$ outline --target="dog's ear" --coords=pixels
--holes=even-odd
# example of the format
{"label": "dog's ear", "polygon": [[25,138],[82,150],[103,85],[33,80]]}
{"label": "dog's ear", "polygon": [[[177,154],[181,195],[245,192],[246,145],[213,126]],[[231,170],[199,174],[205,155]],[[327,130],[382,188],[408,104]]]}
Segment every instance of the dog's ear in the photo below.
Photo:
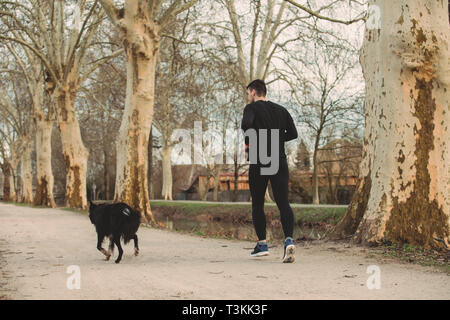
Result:
{"label": "dog's ear", "polygon": [[89,199],[89,203],[91,207],[95,206],[95,204],[90,200]]}

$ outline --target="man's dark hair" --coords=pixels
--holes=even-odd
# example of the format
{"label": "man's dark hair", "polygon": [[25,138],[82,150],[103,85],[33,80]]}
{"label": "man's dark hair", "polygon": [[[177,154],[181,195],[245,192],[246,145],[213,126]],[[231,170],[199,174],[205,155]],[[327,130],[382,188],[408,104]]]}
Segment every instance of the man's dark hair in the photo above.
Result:
{"label": "man's dark hair", "polygon": [[255,90],[257,95],[259,96],[263,96],[265,97],[267,92],[265,82],[262,80],[258,79],[253,81],[247,86],[247,90],[248,89],[252,90],[253,88]]}

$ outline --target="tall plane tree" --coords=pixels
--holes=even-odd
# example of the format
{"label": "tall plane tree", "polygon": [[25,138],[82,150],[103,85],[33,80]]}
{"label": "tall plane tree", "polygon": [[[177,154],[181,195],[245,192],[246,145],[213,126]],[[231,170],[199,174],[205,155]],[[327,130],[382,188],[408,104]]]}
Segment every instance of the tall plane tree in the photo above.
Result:
{"label": "tall plane tree", "polygon": [[[39,59],[28,47],[18,45],[14,46],[7,43],[6,45],[12,55],[15,59],[18,66],[16,72],[20,70],[23,76],[32,105],[31,115],[34,125],[36,149],[36,189],[33,198],[32,191],[32,182],[31,157],[33,146],[30,140],[24,149],[22,156],[22,169],[24,194],[24,202],[31,202],[31,198],[34,205],[42,205],[51,207],[55,207],[53,192],[54,180],[51,163],[51,135],[54,119],[53,111],[44,94],[44,66]],[[18,33],[14,32],[16,38],[21,37]],[[37,40],[40,35],[36,35]]]}
{"label": "tall plane tree", "polygon": [[193,6],[198,0],[185,1],[175,0],[155,0],[151,1],[139,0],[123,0],[119,9],[112,0],[99,0],[119,32],[127,57],[127,77],[125,109],[118,135],[117,148],[117,169],[114,201],[125,201],[133,207],[141,210],[143,217],[153,220],[150,208],[148,190],[148,140],[153,117],[156,61],[160,46],[160,39],[169,23],[179,14]]}
{"label": "tall plane tree", "polygon": [[360,173],[360,181],[355,195],[343,218],[332,233],[332,237],[354,237],[355,241],[369,244],[379,243],[385,240],[400,244],[405,243],[427,247],[449,246],[450,222],[450,199],[449,190],[450,155],[449,150],[450,132],[448,126],[450,118],[449,101],[450,82],[449,25],[448,1],[371,0],[368,5],[373,15],[366,26],[364,42],[361,53],[361,61],[366,82],[365,125],[363,156]]}
{"label": "tall plane tree", "polygon": [[[312,163],[312,188],[313,204],[319,204],[319,167],[318,154],[328,138],[325,132],[327,130],[338,138],[338,132],[347,124],[362,121],[359,116],[359,110],[362,106],[362,94],[363,88],[359,88],[356,82],[355,68],[357,64],[356,55],[352,50],[348,49],[319,48],[315,46],[307,49],[307,58],[301,58],[300,71],[295,69],[293,64],[291,77],[297,81],[293,82],[288,81],[295,101],[300,107],[295,113],[313,138]],[[299,90],[295,83],[303,83]]]}

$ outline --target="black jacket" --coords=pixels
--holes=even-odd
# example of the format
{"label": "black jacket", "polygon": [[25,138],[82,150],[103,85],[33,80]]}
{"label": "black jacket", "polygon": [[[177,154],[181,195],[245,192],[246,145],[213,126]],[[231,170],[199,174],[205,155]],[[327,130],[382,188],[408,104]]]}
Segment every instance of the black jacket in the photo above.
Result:
{"label": "black jacket", "polygon": [[[296,139],[298,135],[294,122],[289,112],[282,106],[270,101],[262,101],[260,100],[246,105],[244,109],[241,125],[241,129],[245,131],[251,128],[255,129],[259,136],[258,129],[267,129],[268,137],[267,150],[269,157],[271,153],[271,134],[270,129],[279,129],[279,158],[286,158],[284,142]],[[245,144],[249,145],[249,137],[245,136]],[[259,162],[259,149],[258,152],[258,164]],[[258,146],[259,144],[259,138],[258,140]]]}

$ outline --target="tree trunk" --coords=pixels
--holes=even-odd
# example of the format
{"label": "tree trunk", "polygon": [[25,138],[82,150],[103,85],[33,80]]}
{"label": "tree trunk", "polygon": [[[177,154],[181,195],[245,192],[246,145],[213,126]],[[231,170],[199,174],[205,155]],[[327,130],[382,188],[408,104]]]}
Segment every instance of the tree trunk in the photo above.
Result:
{"label": "tree trunk", "polygon": [[317,153],[317,148],[315,148],[313,155],[313,167],[312,184],[312,188],[313,204],[318,204],[320,203],[319,198],[319,189],[318,172]]}
{"label": "tree trunk", "polygon": [[53,122],[37,118],[35,123],[36,125],[36,152],[37,182],[35,194],[33,202],[34,205],[39,205],[51,207],[56,207],[54,200],[53,193],[54,178],[53,176],[51,162],[51,135]]}
{"label": "tree trunk", "polygon": [[18,187],[17,170],[19,162],[18,159],[14,158],[17,156],[14,156],[10,163],[10,174],[9,178],[10,182],[10,201],[16,202],[19,200],[18,197]]}
{"label": "tree trunk", "polygon": [[87,170],[88,151],[83,144],[80,130],[79,123],[76,117],[74,103],[75,97],[75,93],[60,89],[56,94],[58,128],[60,132],[63,149],[63,156],[65,161],[66,171],[65,205],[68,207],[86,209],[87,205],[86,178]]}
{"label": "tree trunk", "polygon": [[346,237],[354,235],[354,241],[369,244],[377,244],[384,240],[400,244],[407,243],[428,248],[449,245],[450,221],[449,209],[450,196],[448,192],[450,157],[448,146],[450,139],[448,124],[450,119],[449,106],[450,73],[448,41],[449,14],[447,1],[392,1],[379,0],[368,2],[380,10],[381,29],[371,29],[367,25],[361,58],[366,85],[364,152],[357,191],[345,215],[330,236],[335,237]]}
{"label": "tree trunk", "polygon": [[162,195],[164,198],[164,200],[172,200],[172,189],[173,179],[172,174],[171,155],[173,147],[171,146],[164,146],[162,149],[161,153],[162,157],[162,168],[163,178]]}
{"label": "tree trunk", "polygon": [[[158,26],[152,21],[140,21],[146,17],[138,16],[134,19],[128,16],[128,20],[133,20],[135,25],[127,25],[127,32],[123,41],[127,56],[127,80],[125,109],[119,132],[117,144],[117,168],[115,194],[114,201],[122,201],[127,203],[132,207],[140,210],[144,221],[148,218],[154,221],[150,208],[148,189],[148,140],[153,117],[155,78],[155,66],[157,54],[159,49]],[[142,22],[146,22],[145,29]]]}
{"label": "tree trunk", "polygon": [[33,174],[31,161],[32,163],[32,145],[31,141],[28,141],[24,149],[24,152],[22,156],[21,177],[22,175],[22,202],[27,203],[32,203],[33,198],[32,189],[32,182]]}
{"label": "tree trunk", "polygon": [[339,185],[340,176],[334,177],[333,168],[333,163],[329,163],[331,164],[326,164],[325,163],[324,168],[326,172],[326,177],[328,184],[327,204],[338,204],[338,200],[337,193]]}
{"label": "tree trunk", "polygon": [[223,165],[221,164],[217,164],[216,171],[216,173],[214,177],[214,188],[213,199],[214,201],[218,201],[218,194],[220,183],[220,176],[222,171]]}
{"label": "tree trunk", "polygon": [[237,157],[235,154],[234,173],[234,181],[233,198],[233,202],[237,202],[238,194],[238,171],[239,169],[237,161]]}
{"label": "tree trunk", "polygon": [[11,201],[10,193],[11,191],[11,181],[10,176],[11,176],[9,163],[5,161],[5,163],[1,166],[4,178],[3,189],[3,200],[6,201]]}
{"label": "tree trunk", "polygon": [[205,181],[205,185],[204,183],[203,190],[201,192],[201,200],[203,201],[207,201],[207,198],[209,190],[209,185],[210,175],[208,174],[206,174]]}
{"label": "tree trunk", "polygon": [[109,168],[109,164],[108,157],[109,159],[108,153],[106,148],[105,147],[103,151],[104,155],[104,199],[107,200],[109,199],[110,191],[110,181]]}
{"label": "tree trunk", "polygon": [[148,148],[148,171],[147,175],[148,179],[149,197],[149,199],[154,199],[154,189],[152,184],[152,180],[153,160],[153,131],[151,126],[150,130]]}

